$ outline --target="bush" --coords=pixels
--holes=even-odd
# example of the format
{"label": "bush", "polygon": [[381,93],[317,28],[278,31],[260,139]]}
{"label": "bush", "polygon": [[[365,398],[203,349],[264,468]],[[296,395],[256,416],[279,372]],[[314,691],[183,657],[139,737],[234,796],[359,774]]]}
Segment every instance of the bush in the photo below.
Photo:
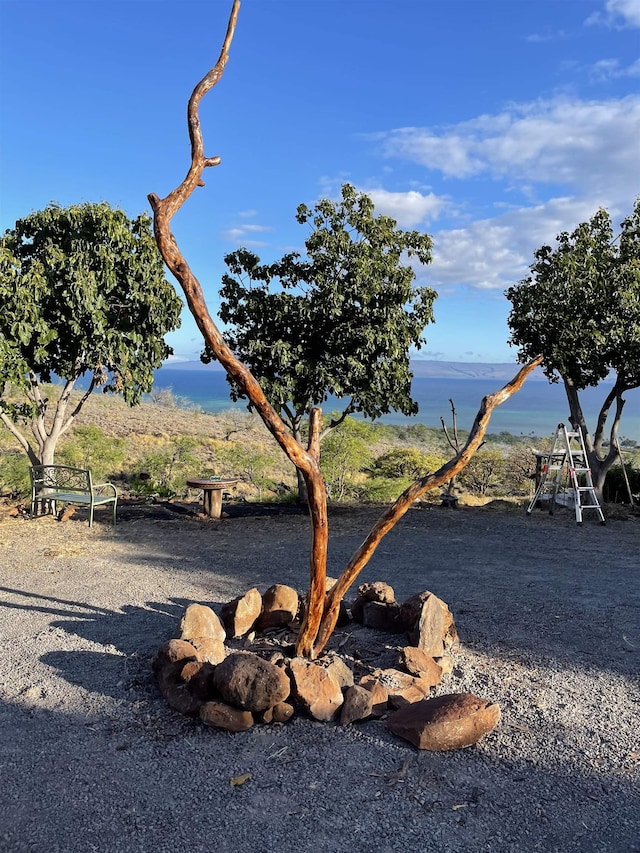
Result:
{"label": "bush", "polygon": [[432,453],[424,452],[415,448],[397,448],[389,451],[376,459],[373,468],[375,473],[383,477],[392,478],[404,477],[412,481],[425,475],[436,471],[446,463],[447,458]]}
{"label": "bush", "polygon": [[197,445],[197,441],[190,437],[182,437],[174,441],[167,443],[164,448],[146,456],[140,461],[140,467],[147,476],[144,480],[140,476],[134,477],[132,485],[133,491],[139,494],[157,494],[162,497],[169,497],[186,490],[186,478],[193,474],[193,470],[198,464],[198,460],[192,451]]}
{"label": "bush", "polygon": [[114,477],[118,471],[125,457],[125,440],[106,435],[102,429],[94,424],[84,426],[75,426],[72,433],[60,446],[55,463],[74,467],[91,470],[93,479],[97,482]]}
{"label": "bush", "polygon": [[[603,498],[606,503],[629,503],[629,496],[626,482],[624,476],[624,472],[621,465],[614,465],[607,474],[603,490]],[[626,473],[634,500],[640,502],[640,469],[626,465],[625,467]]]}
{"label": "bush", "polygon": [[0,495],[7,495],[13,499],[20,498],[26,498],[30,493],[29,460],[21,451],[4,450],[0,456]]}
{"label": "bush", "polygon": [[329,498],[337,501],[355,498],[358,492],[358,482],[362,482],[363,478],[360,474],[371,464],[372,456],[370,448],[374,427],[364,422],[351,418],[346,418],[344,422],[329,433],[323,441],[321,449],[321,466]]}

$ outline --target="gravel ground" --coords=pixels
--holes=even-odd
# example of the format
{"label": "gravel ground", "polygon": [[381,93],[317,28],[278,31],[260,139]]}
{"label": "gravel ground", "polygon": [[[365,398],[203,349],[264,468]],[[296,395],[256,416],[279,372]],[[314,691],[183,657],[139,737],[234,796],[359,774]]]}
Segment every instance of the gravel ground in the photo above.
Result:
{"label": "gravel ground", "polygon": [[[160,643],[175,635],[183,607],[194,600],[217,607],[254,585],[263,591],[275,581],[306,588],[309,520],[296,512],[230,508],[228,518],[213,523],[159,510],[123,507],[117,530],[98,521],[90,531],[81,514],[67,523],[6,519],[0,523],[0,851],[121,851],[238,853],[372,851],[640,851],[640,519],[575,522],[570,512],[524,514],[489,505],[483,508],[413,509],[384,540],[360,580],[384,580],[393,586],[399,601],[427,588],[451,606],[461,639],[454,670],[437,692],[469,691],[501,704],[500,725],[474,747],[450,753],[423,753],[388,733],[383,720],[344,727],[297,718],[285,726],[258,727],[237,736],[209,729],[170,710],[160,698],[150,671],[150,660]],[[328,572],[335,577],[378,514],[373,510],[334,510]],[[251,774],[243,785],[230,784],[240,774]]]}

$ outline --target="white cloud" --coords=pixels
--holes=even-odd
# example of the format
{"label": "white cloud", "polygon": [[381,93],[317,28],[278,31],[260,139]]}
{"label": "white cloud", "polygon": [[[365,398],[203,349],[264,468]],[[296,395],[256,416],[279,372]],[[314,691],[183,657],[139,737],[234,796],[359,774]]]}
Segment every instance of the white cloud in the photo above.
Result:
{"label": "white cloud", "polygon": [[[493,219],[478,220],[463,228],[442,231],[434,234],[434,255],[432,263],[422,275],[432,287],[446,291],[461,285],[484,290],[502,290],[525,277],[529,272],[535,250],[545,244],[554,245],[557,234],[565,230],[573,230],[579,222],[589,219],[606,201],[591,196],[580,198],[555,198],[538,205],[509,211]],[[614,225],[631,211],[630,207],[617,208],[613,204],[609,209]]]}
{"label": "white cloud", "polygon": [[402,158],[423,165],[426,169],[439,171],[447,178],[463,178],[485,174],[497,179],[524,180],[539,184],[564,185],[574,189],[611,192],[613,183],[621,192],[637,179],[637,141],[640,137],[640,97],[634,95],[617,100],[583,101],[562,98],[517,105],[499,114],[482,116],[444,128],[403,128],[391,131],[383,137],[383,155],[389,158]]}
{"label": "white cloud", "polygon": [[383,214],[394,218],[401,228],[413,228],[420,224],[437,218],[445,202],[443,198],[439,197],[432,193],[424,195],[417,191],[397,192],[391,192],[381,188],[363,190],[373,200],[377,214]]}
{"label": "white cloud", "polygon": [[272,230],[271,226],[266,226],[255,224],[244,224],[239,226],[230,228],[223,232],[222,236],[225,240],[236,243],[241,243],[248,247],[263,247],[269,244],[246,236],[258,233],[268,232]]}
{"label": "white cloud", "polygon": [[608,80],[626,77],[636,77],[640,76],[640,58],[627,67],[621,66],[619,60],[615,59],[605,59],[597,62],[590,68],[589,75],[592,82],[603,82]]}
{"label": "white cloud", "polygon": [[606,0],[604,12],[597,12],[592,15],[586,20],[586,24],[592,25],[640,27],[640,0]]}
{"label": "white cloud", "polygon": [[530,43],[542,43],[565,39],[568,37],[568,33],[563,30],[551,30],[549,29],[544,32],[538,33],[533,33],[526,37],[526,41]]}

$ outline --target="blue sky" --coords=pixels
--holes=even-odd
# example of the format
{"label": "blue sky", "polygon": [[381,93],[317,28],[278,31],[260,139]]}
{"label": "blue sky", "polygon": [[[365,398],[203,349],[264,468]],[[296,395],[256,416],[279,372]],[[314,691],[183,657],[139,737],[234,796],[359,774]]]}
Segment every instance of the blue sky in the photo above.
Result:
{"label": "blue sky", "polygon": [[[457,361],[514,361],[516,352],[508,347],[506,286],[526,275],[535,249],[605,206],[616,224],[629,213],[640,190],[640,0],[243,0],[224,79],[203,100],[201,115],[207,156],[221,155],[222,165],[206,171],[205,183],[173,220],[173,230],[215,313],[224,255],[244,244],[266,261],[303,246],[307,232],[293,218],[298,204],[336,195],[345,180],[371,195],[378,211],[394,216],[402,227],[427,231],[434,239],[434,261],[417,279],[437,289],[436,324],[428,327],[421,357]],[[185,111],[192,88],[218,58],[231,1],[81,0],[74,2],[0,0],[3,47],[1,54],[0,229],[54,200],[63,205],[104,200],[134,215],[148,208],[147,193],[166,194],[180,182],[190,163]],[[168,337],[178,357],[197,358],[202,344],[197,328],[185,313],[181,330]]]}

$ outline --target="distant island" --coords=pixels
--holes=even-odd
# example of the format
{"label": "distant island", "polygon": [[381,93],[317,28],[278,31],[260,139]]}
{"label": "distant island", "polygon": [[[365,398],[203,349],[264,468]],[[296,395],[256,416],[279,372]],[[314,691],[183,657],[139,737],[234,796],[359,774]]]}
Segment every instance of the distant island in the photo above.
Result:
{"label": "distant island", "polygon": [[[410,366],[415,378],[448,379],[493,379],[506,382],[514,377],[521,365],[514,363],[449,362],[443,361],[415,359],[411,361]],[[174,370],[188,371],[201,370],[222,370],[220,364],[215,361],[207,365],[197,360],[188,361],[170,360],[164,363],[163,368]],[[531,375],[528,381],[539,380],[547,381],[541,369],[537,368]]]}

